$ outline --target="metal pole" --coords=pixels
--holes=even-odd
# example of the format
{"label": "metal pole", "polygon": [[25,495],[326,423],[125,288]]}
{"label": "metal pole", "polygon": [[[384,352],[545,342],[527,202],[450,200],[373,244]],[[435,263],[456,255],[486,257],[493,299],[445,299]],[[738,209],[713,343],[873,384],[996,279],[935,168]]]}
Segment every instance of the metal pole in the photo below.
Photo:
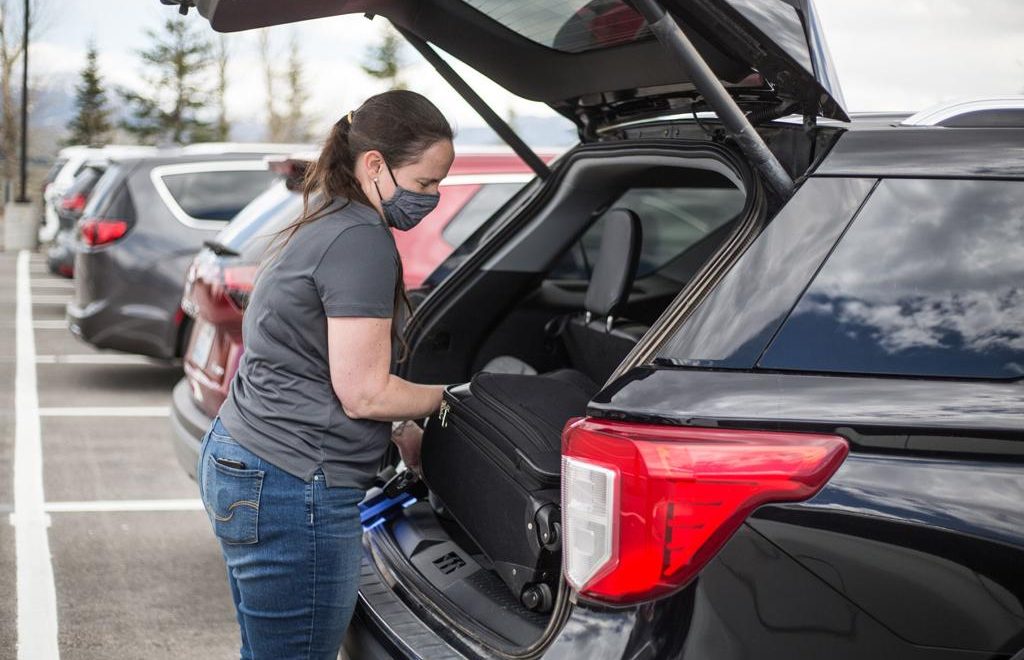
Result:
{"label": "metal pole", "polygon": [[550,170],[544,162],[519,136],[510,126],[493,111],[490,107],[427,42],[411,32],[395,24],[396,30],[411,44],[484,120],[542,180],[550,176]]}
{"label": "metal pole", "polygon": [[764,178],[768,187],[785,200],[791,195],[794,187],[793,181],[731,96],[671,15],[662,8],[656,0],[635,0],[634,4],[646,20],[655,36],[677,61],[696,88],[715,112],[726,130]]}
{"label": "metal pole", "polygon": [[24,0],[24,17],[22,48],[23,65],[22,78],[21,121],[21,140],[20,187],[17,202],[24,203],[29,201],[26,195],[27,169],[27,153],[28,117],[27,111],[28,101],[28,62],[29,54],[28,50],[30,17],[30,0]]}

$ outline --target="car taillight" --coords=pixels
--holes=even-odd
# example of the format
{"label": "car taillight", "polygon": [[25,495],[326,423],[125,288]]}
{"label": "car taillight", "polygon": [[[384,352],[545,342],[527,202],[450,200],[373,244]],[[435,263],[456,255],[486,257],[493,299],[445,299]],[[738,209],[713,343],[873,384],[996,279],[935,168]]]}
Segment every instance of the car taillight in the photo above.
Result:
{"label": "car taillight", "polygon": [[63,210],[76,212],[80,212],[84,209],[87,200],[84,194],[78,193],[73,195],[64,197],[61,201],[61,206]]}
{"label": "car taillight", "polygon": [[228,266],[223,269],[224,293],[240,310],[244,310],[248,302],[249,296],[253,288],[257,267],[253,265],[245,265],[243,266]]}
{"label": "car taillight", "polygon": [[87,245],[94,246],[104,245],[115,241],[126,235],[128,228],[128,223],[123,220],[88,218],[79,221],[79,229],[83,240]]}
{"label": "car taillight", "polygon": [[310,161],[302,158],[284,157],[265,157],[269,170],[284,176],[286,185],[289,190],[294,191],[301,190],[302,185],[305,174],[311,163]]}
{"label": "car taillight", "polygon": [[840,436],[637,424],[584,418],[568,425],[563,435],[562,508],[566,580],[584,596],[620,605],[656,598],[686,586],[719,550],[755,508],[768,503],[800,501],[815,495],[848,455],[848,443]]}

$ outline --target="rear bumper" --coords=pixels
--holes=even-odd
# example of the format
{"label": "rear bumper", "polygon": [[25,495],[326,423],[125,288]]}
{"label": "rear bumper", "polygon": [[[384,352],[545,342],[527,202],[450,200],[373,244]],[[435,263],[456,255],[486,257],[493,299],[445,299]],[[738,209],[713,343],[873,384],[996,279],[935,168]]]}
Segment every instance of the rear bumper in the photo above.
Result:
{"label": "rear bumper", "polygon": [[138,246],[133,234],[117,244],[92,248],[77,243],[74,250],[75,296],[67,309],[67,319],[72,332],[82,340],[98,348],[111,349],[167,360],[176,358],[182,315],[178,317],[184,273],[178,274],[178,263],[172,259],[162,260],[162,255],[151,256]]}
{"label": "rear bumper", "polygon": [[172,430],[172,440],[176,456],[181,466],[192,479],[196,479],[196,469],[201,441],[212,421],[196,404],[192,397],[188,379],[182,378],[173,389],[170,422]]}
{"label": "rear bumper", "polygon": [[110,349],[168,360],[176,358],[174,341],[168,338],[176,335],[174,318],[163,309],[145,305],[133,305],[129,308],[110,306],[108,300],[97,300],[81,306],[75,301],[68,303],[66,315],[71,332],[84,341],[98,348]]}
{"label": "rear bumper", "polygon": [[434,631],[420,620],[404,601],[399,598],[370,563],[368,550],[361,563],[359,595],[355,612],[346,634],[341,657],[346,660],[389,660],[399,658],[425,658],[441,660],[461,658],[465,657],[450,646]]}
{"label": "rear bumper", "polygon": [[49,249],[47,253],[47,261],[50,272],[56,274],[66,277],[73,277],[74,257],[74,240],[67,232],[61,231],[55,236],[53,245]]}

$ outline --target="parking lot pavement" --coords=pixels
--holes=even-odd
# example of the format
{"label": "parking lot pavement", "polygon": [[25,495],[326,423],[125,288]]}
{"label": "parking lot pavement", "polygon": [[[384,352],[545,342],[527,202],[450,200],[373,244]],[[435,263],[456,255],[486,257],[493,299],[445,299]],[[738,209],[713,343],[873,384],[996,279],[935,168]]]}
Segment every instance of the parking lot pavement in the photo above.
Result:
{"label": "parking lot pavement", "polygon": [[[180,368],[129,356],[98,351],[70,335],[64,324],[64,305],[73,293],[70,281],[47,274],[42,256],[32,254],[27,265],[32,299],[31,320],[35,359],[27,366],[25,348],[16,341],[18,260],[14,254],[0,256],[0,330],[8,340],[0,345],[0,570],[0,658],[17,658],[19,641],[23,658],[31,658],[50,641],[65,659],[168,658],[238,658],[238,633],[220,552],[198,498],[196,487],[174,459],[167,414],[171,388],[180,377]],[[16,407],[16,374],[19,360],[35,373],[35,405]],[[48,546],[50,556],[19,576],[19,560],[28,567],[34,555],[15,552],[18,536],[28,549]],[[32,483],[42,487],[39,518],[49,521],[44,534],[32,525]],[[46,589],[53,594],[52,604],[27,617],[25,608],[34,603],[46,604]],[[41,460],[41,475],[31,469],[32,448]],[[16,439],[16,421],[24,427]]]}

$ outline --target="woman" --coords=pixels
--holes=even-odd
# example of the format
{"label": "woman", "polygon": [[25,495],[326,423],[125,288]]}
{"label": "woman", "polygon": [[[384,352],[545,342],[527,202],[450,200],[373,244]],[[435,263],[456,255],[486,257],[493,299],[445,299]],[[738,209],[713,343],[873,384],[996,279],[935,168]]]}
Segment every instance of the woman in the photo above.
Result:
{"label": "woman", "polygon": [[203,441],[197,472],[202,497],[225,559],[240,628],[242,658],[336,658],[354,607],[361,555],[361,528],[357,506],[372,483],[389,439],[396,443],[407,466],[418,468],[420,432],[413,424],[392,422],[426,417],[440,407],[442,386],[413,384],[391,374],[393,338],[398,335],[396,320],[405,299],[401,264],[391,230],[409,230],[439,202],[438,186],[453,162],[452,130],[442,114],[425,97],[409,91],[391,91],[373,97],[334,124],[320,155],[305,177],[303,215],[282,233],[283,242],[258,277],[243,322],[245,352],[225,403]]}

